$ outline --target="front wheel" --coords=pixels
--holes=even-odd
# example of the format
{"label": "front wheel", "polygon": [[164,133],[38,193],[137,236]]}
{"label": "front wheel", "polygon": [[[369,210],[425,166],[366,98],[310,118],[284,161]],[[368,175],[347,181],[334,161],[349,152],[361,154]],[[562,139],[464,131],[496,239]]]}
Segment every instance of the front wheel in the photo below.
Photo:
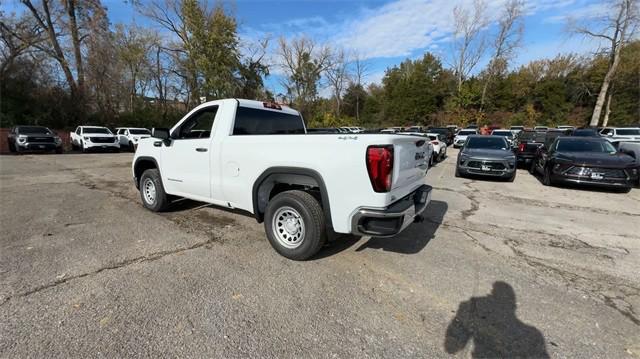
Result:
{"label": "front wheel", "polygon": [[284,257],[294,260],[306,260],[316,254],[324,244],[326,239],[326,230],[324,213],[318,201],[309,193],[297,190],[281,192],[269,201],[265,213],[265,229],[268,240],[274,249]]}
{"label": "front wheel", "polygon": [[154,212],[160,212],[166,209],[169,204],[168,196],[164,190],[158,169],[153,168],[145,171],[140,178],[139,189],[141,197],[144,207]]}

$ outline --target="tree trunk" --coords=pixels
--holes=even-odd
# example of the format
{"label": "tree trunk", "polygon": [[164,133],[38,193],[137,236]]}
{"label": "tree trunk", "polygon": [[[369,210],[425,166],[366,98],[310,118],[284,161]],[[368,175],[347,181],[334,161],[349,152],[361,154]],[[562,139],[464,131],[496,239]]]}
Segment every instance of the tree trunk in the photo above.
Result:
{"label": "tree trunk", "polygon": [[359,126],[360,123],[359,114],[359,95],[356,95],[356,122]]}
{"label": "tree trunk", "polygon": [[608,125],[609,118],[611,111],[611,103],[613,92],[613,85],[612,83],[611,87],[608,92],[607,96],[607,100],[604,117],[603,121],[602,126],[605,127]]}
{"label": "tree trunk", "polygon": [[597,127],[598,125],[604,103],[606,99],[607,92],[615,74],[617,68],[620,61],[621,50],[626,39],[626,32],[631,20],[631,1],[625,1],[621,8],[615,30],[614,35],[611,39],[611,62],[602,84],[594,109],[590,123],[590,127]]}
{"label": "tree trunk", "polygon": [[488,77],[484,83],[482,92],[481,97],[479,112],[482,113],[484,110],[484,105],[488,88],[489,83],[491,79],[491,77],[489,74]]}

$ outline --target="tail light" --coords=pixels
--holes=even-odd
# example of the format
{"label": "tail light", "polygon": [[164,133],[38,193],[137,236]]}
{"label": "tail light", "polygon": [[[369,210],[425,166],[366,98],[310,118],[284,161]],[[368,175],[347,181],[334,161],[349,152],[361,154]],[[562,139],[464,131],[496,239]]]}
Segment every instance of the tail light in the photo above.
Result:
{"label": "tail light", "polygon": [[430,142],[432,143],[430,144],[437,145],[439,144],[439,141],[435,140]]}
{"label": "tail light", "polygon": [[366,158],[368,174],[373,188],[375,192],[386,192],[390,191],[392,182],[393,163],[394,155],[393,146],[369,146],[367,149],[367,154]]}
{"label": "tail light", "polygon": [[524,152],[525,150],[526,144],[524,143],[520,143],[518,147],[519,152]]}

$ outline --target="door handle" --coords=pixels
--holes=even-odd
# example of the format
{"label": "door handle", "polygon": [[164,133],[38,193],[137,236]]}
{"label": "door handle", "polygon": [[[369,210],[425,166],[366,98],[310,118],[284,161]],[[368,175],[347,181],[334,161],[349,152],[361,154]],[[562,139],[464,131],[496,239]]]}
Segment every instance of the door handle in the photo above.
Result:
{"label": "door handle", "polygon": [[207,148],[196,148],[196,151],[199,152],[207,152]]}

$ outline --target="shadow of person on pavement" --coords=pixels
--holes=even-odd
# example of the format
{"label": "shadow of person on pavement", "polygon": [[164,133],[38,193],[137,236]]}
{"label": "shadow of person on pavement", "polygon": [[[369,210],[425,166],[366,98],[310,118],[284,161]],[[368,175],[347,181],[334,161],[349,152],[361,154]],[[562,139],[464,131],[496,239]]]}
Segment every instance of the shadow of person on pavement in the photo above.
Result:
{"label": "shadow of person on pavement", "polygon": [[456,315],[447,328],[444,346],[447,353],[454,354],[464,349],[468,342],[473,340],[474,346],[472,358],[495,358],[499,357],[520,358],[549,358],[546,348],[544,337],[539,330],[520,321],[516,316],[516,297],[513,288],[507,283],[499,281],[494,283],[492,292],[488,295],[483,297],[473,297],[467,301],[460,303]]}
{"label": "shadow of person on pavement", "polygon": [[356,249],[356,251],[361,251],[365,249],[381,249],[385,251],[407,254],[414,254],[420,252],[435,237],[435,233],[439,227],[443,222],[445,214],[448,210],[448,206],[446,202],[436,200],[432,200],[423,213],[424,221],[420,223],[416,223],[411,225],[404,231],[392,238],[384,238],[372,237]]}

